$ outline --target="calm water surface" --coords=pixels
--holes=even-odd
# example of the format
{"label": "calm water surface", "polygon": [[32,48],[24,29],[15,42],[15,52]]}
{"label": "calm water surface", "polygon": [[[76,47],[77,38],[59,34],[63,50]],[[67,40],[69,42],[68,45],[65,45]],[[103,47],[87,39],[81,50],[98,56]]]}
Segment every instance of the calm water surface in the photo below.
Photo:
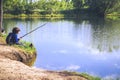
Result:
{"label": "calm water surface", "polygon": [[92,19],[47,19],[49,20],[41,19],[28,19],[24,20],[18,19],[4,19],[4,27],[7,33],[9,33],[14,26],[19,26],[21,30],[19,36],[21,36],[26,33],[47,22],[49,22],[47,24],[31,34],[23,38],[23,40],[28,41],[33,43],[37,50],[37,57],[36,61],[34,65],[35,67],[47,69],[52,70],[68,70],[73,71],[84,72],[106,78],[109,77],[116,79],[115,78],[120,76],[120,20],[107,20],[96,18]]}

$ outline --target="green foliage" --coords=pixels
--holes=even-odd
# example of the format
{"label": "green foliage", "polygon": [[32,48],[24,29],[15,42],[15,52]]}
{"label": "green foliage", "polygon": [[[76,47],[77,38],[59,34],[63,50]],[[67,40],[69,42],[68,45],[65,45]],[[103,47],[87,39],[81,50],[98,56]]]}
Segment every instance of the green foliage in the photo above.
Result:
{"label": "green foliage", "polygon": [[[74,12],[70,13],[70,15],[77,14],[78,16],[79,12],[80,12],[84,9],[88,9],[88,10],[98,14],[98,15],[105,16],[107,14],[113,13],[114,12],[118,12],[119,15],[120,13],[120,1],[118,0],[39,0],[32,2],[32,0],[3,0],[3,3],[4,13],[9,14],[17,15],[24,14],[30,15],[33,14],[37,14],[35,13],[42,15],[54,14],[58,14],[62,11],[67,11],[67,12],[72,11]],[[64,14],[66,13],[61,13]]]}
{"label": "green foliage", "polygon": [[40,17],[40,14],[32,13],[34,14],[29,14],[28,17]]}
{"label": "green foliage", "polygon": [[72,0],[73,4],[76,9],[81,9],[84,5],[84,0]]}
{"label": "green foliage", "polygon": [[11,14],[5,14],[2,16],[7,17],[15,17]]}
{"label": "green foliage", "polygon": [[3,1],[3,8],[5,13],[11,13],[15,15],[20,14],[23,12],[24,12],[25,9],[24,4],[22,4],[20,0],[5,0],[7,1]]}
{"label": "green foliage", "polygon": [[61,1],[57,0],[39,0],[36,2],[32,2],[28,3],[29,0],[27,2],[24,0],[7,0],[3,2],[4,13],[15,14],[13,15],[25,14],[23,13],[28,14],[33,14],[37,8],[38,12],[37,10],[38,14],[39,12],[46,11],[47,15],[48,13],[51,14],[56,13],[61,10],[73,9],[71,8],[73,8],[72,3],[64,0]]}
{"label": "green foliage", "polygon": [[13,46],[22,50],[26,52],[26,53],[33,54],[37,51],[36,50],[34,47],[30,47],[30,45],[31,43],[23,41],[22,42],[23,45],[13,45]]}
{"label": "green foliage", "polygon": [[28,15],[24,14],[21,14],[17,16],[23,17],[26,17]]}
{"label": "green foliage", "polygon": [[118,18],[118,13],[114,12],[115,13],[109,14],[105,17],[112,20],[120,20],[120,14]]}
{"label": "green foliage", "polygon": [[[120,4],[117,3],[120,3],[119,0],[88,0],[87,4],[88,3],[89,6],[91,10],[92,9],[93,11],[97,12],[99,15],[106,15],[108,13],[115,11],[120,6]],[[117,5],[117,6],[116,5]],[[116,7],[115,7],[116,6]]]}
{"label": "green foliage", "polygon": [[89,75],[85,73],[81,73],[81,76],[83,76],[89,80],[102,80],[98,77],[94,77]]}

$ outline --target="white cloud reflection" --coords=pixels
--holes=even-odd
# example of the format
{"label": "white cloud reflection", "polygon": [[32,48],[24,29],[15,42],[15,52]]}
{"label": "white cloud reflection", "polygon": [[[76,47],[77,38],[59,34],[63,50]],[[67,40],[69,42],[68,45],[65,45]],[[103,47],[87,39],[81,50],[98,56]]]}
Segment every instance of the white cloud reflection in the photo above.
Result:
{"label": "white cloud reflection", "polygon": [[120,65],[118,64],[114,64],[114,66],[118,69],[120,69]]}
{"label": "white cloud reflection", "polygon": [[68,54],[69,53],[68,50],[62,49],[64,50],[58,50],[51,52],[57,54],[59,53],[64,54]]}
{"label": "white cloud reflection", "polygon": [[43,67],[46,69],[55,70],[62,70],[75,71],[79,70],[81,67],[78,65],[76,65],[72,64],[67,66],[68,65],[64,66],[62,66],[58,65],[60,66],[56,66],[53,64],[49,64],[51,65],[47,64],[47,65]]}
{"label": "white cloud reflection", "polygon": [[80,66],[78,65],[69,65],[71,66],[67,66],[66,69],[67,70],[76,70],[80,69]]}
{"label": "white cloud reflection", "polygon": [[120,77],[117,77],[120,75],[117,75],[113,74],[115,75],[110,75],[103,78],[100,80],[120,80]]}
{"label": "white cloud reflection", "polygon": [[96,55],[104,52],[100,52],[98,49],[94,48],[90,45],[86,45],[80,42],[75,44],[78,48],[80,48],[81,49],[80,51],[81,53],[81,50],[85,51],[84,52],[84,53],[88,53],[91,54],[89,53]]}

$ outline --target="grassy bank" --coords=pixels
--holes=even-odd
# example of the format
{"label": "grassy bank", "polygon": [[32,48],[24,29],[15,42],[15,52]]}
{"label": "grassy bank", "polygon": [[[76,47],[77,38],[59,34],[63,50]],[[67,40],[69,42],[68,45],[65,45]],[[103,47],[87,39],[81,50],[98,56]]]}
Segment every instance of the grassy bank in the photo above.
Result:
{"label": "grassy bank", "polygon": [[106,18],[114,20],[120,19],[120,13],[116,12],[112,12],[114,13],[107,14],[106,17]]}
{"label": "grassy bank", "polygon": [[[34,46],[32,47],[29,46],[31,43],[23,41],[20,42],[24,45],[10,45],[13,47],[20,49],[26,53],[31,54],[37,53],[36,52],[36,50]],[[2,35],[4,34],[0,34],[0,40],[1,44],[6,44],[7,45],[5,41],[5,40],[7,36],[6,34]],[[10,46],[9,44],[8,46]]]}
{"label": "grassy bank", "polygon": [[108,19],[115,20],[119,20],[120,18],[120,14],[119,16],[117,15],[107,15],[106,18]]}
{"label": "grassy bank", "polygon": [[37,52],[36,51],[35,47],[30,47],[30,45],[31,43],[23,41],[21,43],[24,45],[14,45],[12,46],[20,49],[21,49],[25,52],[29,54],[33,54]]}
{"label": "grassy bank", "polygon": [[[74,14],[71,15],[67,14],[43,14],[45,15],[39,14],[28,14],[30,15],[24,14],[15,15],[9,14],[4,14],[4,16],[2,17],[7,18],[15,18],[24,19],[35,18],[33,19],[42,18],[47,18],[45,19],[50,18],[48,19],[53,18],[81,18],[94,17],[99,17],[97,15],[93,13],[88,13],[84,12],[78,15]],[[113,20],[120,19],[120,14],[116,13],[110,13],[112,14],[107,14],[104,18],[112,19]]]}
{"label": "grassy bank", "polygon": [[92,76],[86,73],[81,73],[75,72],[64,71],[60,73],[63,73],[67,75],[76,76],[80,76],[86,78],[88,80],[101,80],[101,78],[94,76]]}
{"label": "grassy bank", "polygon": [[43,14],[39,14],[33,13],[35,14],[27,14],[29,15],[25,14],[14,15],[10,14],[4,14],[3,17],[6,18],[45,18],[54,17],[61,18],[65,16],[62,14],[47,14],[41,15]]}

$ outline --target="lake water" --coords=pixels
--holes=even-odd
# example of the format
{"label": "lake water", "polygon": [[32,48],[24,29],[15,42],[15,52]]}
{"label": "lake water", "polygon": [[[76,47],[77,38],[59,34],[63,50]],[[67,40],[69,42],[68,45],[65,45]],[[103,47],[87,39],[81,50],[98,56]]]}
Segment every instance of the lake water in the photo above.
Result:
{"label": "lake water", "polygon": [[50,70],[65,70],[81,72],[90,73],[88,74],[94,75],[105,78],[111,77],[109,78],[120,78],[120,28],[120,20],[113,20],[98,18],[88,18],[86,19],[4,19],[4,23],[3,24],[6,31],[8,33],[11,31],[14,26],[18,26],[21,30],[19,36],[21,36],[26,33],[47,22],[49,22],[44,26],[42,27],[31,34],[23,38],[23,40],[28,41],[33,43],[36,48],[37,52],[37,57],[34,66],[38,68],[42,68]]}

